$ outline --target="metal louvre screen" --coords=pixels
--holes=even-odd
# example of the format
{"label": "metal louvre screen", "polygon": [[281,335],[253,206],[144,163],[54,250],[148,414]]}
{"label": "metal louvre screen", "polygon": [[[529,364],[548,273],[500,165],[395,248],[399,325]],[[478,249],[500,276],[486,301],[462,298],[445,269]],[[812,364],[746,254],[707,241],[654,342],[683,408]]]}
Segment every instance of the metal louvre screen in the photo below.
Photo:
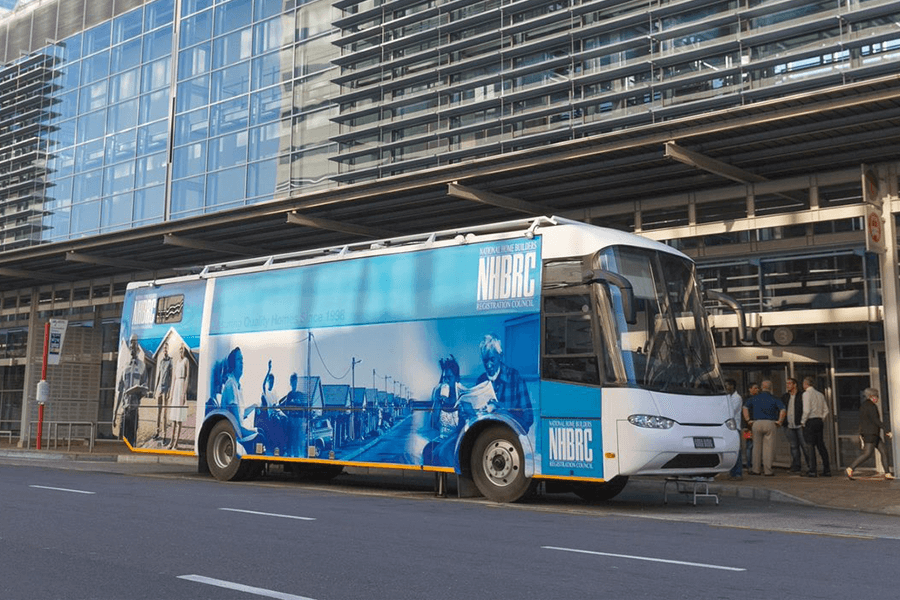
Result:
{"label": "metal louvre screen", "polygon": [[113,16],[113,0],[91,0],[85,3],[84,14],[84,25],[86,29],[109,19]]}
{"label": "metal louvre screen", "polygon": [[132,9],[136,8],[144,4],[146,0],[114,0],[114,15],[117,16]]}
{"label": "metal louvre screen", "polygon": [[6,58],[7,38],[7,33],[8,23],[4,22],[0,25],[0,64],[5,64],[8,62]]}
{"label": "metal louvre screen", "polygon": [[30,53],[30,47],[32,23],[32,12],[30,11],[22,16],[13,20],[9,23],[7,53],[7,62],[14,62],[23,54]]}
{"label": "metal louvre screen", "polygon": [[55,3],[59,6],[57,34],[58,39],[62,40],[83,30],[84,16],[84,0],[67,0],[61,3]]}
{"label": "metal louvre screen", "polygon": [[52,3],[47,5],[37,7],[33,12],[33,26],[31,38],[31,51],[37,50],[45,46],[51,41],[57,41],[57,17],[58,7],[57,3]]}

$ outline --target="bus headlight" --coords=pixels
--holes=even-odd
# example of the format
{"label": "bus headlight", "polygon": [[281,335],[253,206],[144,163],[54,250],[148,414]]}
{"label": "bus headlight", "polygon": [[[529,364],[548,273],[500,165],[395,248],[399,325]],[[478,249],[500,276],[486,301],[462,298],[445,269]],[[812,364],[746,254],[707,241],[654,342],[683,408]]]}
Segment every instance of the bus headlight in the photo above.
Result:
{"label": "bus headlight", "polygon": [[736,419],[728,419],[725,423],[727,429],[732,430],[737,430],[737,424],[735,420]]}
{"label": "bus headlight", "polygon": [[642,415],[632,415],[628,417],[628,421],[635,426],[646,428],[665,429],[669,429],[673,427],[675,423],[674,420],[659,416],[649,415]]}

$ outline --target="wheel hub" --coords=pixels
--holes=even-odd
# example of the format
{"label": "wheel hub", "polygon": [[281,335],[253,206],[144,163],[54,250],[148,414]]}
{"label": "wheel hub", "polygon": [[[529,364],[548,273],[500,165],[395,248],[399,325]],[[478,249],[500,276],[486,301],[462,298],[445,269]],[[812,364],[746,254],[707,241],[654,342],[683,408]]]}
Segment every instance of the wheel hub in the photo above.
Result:
{"label": "wheel hub", "polygon": [[490,481],[497,486],[506,486],[513,482],[520,468],[518,453],[513,445],[504,440],[497,440],[488,445],[484,454],[484,461],[485,473]]}

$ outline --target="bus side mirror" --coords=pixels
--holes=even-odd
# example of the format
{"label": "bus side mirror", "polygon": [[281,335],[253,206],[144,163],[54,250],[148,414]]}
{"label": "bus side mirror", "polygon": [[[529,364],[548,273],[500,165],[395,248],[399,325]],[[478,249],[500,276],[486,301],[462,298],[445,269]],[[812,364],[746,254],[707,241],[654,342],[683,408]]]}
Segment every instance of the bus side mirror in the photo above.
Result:
{"label": "bus side mirror", "polygon": [[583,273],[583,284],[589,284],[600,283],[612,285],[619,289],[621,295],[625,320],[629,324],[636,324],[637,320],[637,314],[635,298],[632,286],[628,279],[618,274],[606,270],[597,269]]}
{"label": "bus side mirror", "polygon": [[748,341],[745,314],[742,305],[734,298],[726,294],[711,290],[707,290],[706,294],[708,298],[726,305],[736,313],[738,320],[738,328],[739,338],[743,341]]}

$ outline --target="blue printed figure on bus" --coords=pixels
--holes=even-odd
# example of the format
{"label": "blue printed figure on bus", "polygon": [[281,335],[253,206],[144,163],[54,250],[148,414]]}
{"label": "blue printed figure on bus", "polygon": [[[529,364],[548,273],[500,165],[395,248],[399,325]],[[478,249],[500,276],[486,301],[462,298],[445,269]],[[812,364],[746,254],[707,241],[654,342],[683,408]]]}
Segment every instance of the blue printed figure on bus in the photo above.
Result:
{"label": "blue printed figure on bus", "polygon": [[478,379],[473,390],[489,382],[493,392],[493,404],[486,403],[482,410],[492,411],[496,407],[500,407],[508,412],[522,427],[526,434],[533,424],[534,416],[531,399],[525,381],[516,369],[503,362],[503,352],[502,345],[498,337],[493,334],[487,334],[482,340],[479,347],[482,361],[485,371]]}

